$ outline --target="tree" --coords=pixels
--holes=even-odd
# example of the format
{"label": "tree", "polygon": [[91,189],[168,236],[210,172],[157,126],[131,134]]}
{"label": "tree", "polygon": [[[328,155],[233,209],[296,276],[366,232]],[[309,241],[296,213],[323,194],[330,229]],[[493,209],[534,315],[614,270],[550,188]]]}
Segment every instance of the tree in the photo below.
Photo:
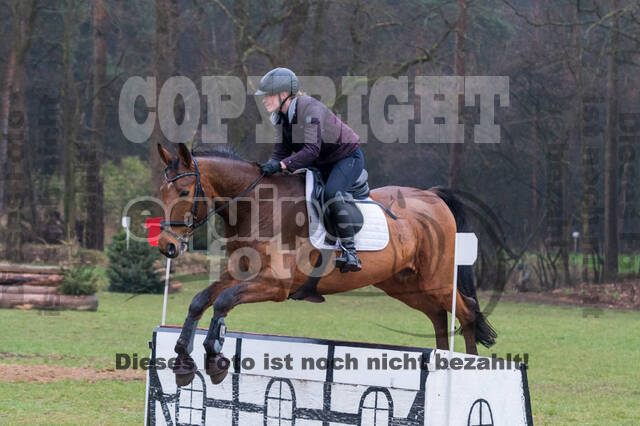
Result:
{"label": "tree", "polygon": [[[466,62],[465,45],[466,29],[467,7],[467,0],[458,0],[458,16],[456,24],[455,41],[455,74],[458,76],[464,76],[466,72]],[[448,173],[448,185],[452,188],[458,188],[460,184],[460,177],[463,165],[464,151],[464,143],[455,143],[450,146],[449,166]]]}
{"label": "tree", "polygon": [[85,236],[85,247],[95,249],[102,250],[104,246],[104,204],[103,185],[100,174],[101,162],[103,158],[103,152],[105,128],[106,76],[106,47],[105,34],[107,29],[106,22],[106,11],[104,7],[104,0],[94,0],[92,17],[93,27],[93,90],[91,139],[87,149],[86,182],[87,214]]}
{"label": "tree", "polygon": [[10,104],[10,92],[13,81],[13,77],[16,67],[16,52],[14,48],[14,40],[9,40],[9,56],[7,62],[7,68],[0,101],[0,176],[0,214],[4,213],[4,199],[5,189],[7,148],[8,128],[8,119]]}
{"label": "tree", "polygon": [[160,255],[156,247],[150,246],[147,242],[136,239],[132,239],[129,244],[129,249],[126,248],[126,233],[122,231],[114,236],[106,251],[109,259],[109,266],[107,270],[107,275],[110,281],[109,290],[116,292],[139,293],[162,293],[163,283],[155,269],[154,263],[159,259]]}
{"label": "tree", "polygon": [[75,33],[76,17],[74,13],[77,5],[75,1],[69,0],[63,12],[63,23],[64,27],[63,40],[63,73],[64,77],[63,88],[63,112],[62,116],[64,155],[64,173],[63,207],[65,230],[65,238],[70,241],[75,235],[76,209],[76,188],[77,146],[77,127],[79,111],[79,100],[75,89],[72,58],[74,44],[73,41]]}
{"label": "tree", "polygon": [[7,211],[8,215],[5,257],[13,261],[22,261],[23,225],[23,201],[25,190],[25,159],[24,146],[28,131],[25,100],[25,61],[31,45],[32,34],[37,13],[38,0],[31,1],[14,3],[12,8],[14,35],[12,49],[15,53],[15,61],[12,69],[7,70],[12,76],[9,86],[9,101],[7,135]]}
{"label": "tree", "polygon": [[618,272],[618,263],[617,190],[618,172],[617,163],[618,88],[619,82],[617,55],[619,47],[619,0],[611,0],[612,18],[610,53],[607,59],[607,115],[606,120],[604,168],[605,184],[604,197],[605,201],[604,218],[604,254],[605,260],[603,278],[608,282],[616,281]]}
{"label": "tree", "polygon": [[[178,61],[177,57],[178,21],[179,14],[177,0],[155,0],[156,23],[154,47],[154,72],[158,92],[169,77],[173,76],[177,69],[177,65]],[[163,179],[162,173],[163,169],[163,165],[157,153],[157,144],[164,144],[165,139],[159,125],[160,119],[169,119],[173,121],[174,117],[163,118],[159,117],[149,141],[148,160],[151,171],[151,184],[153,193],[157,195]]]}

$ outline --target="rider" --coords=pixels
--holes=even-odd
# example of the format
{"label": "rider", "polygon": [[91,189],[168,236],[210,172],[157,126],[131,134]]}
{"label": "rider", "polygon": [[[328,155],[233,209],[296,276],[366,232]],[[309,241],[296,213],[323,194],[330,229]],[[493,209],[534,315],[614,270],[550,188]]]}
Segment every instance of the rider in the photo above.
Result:
{"label": "rider", "polygon": [[[276,132],[274,150],[270,160],[260,165],[261,170],[268,176],[283,170],[294,171],[298,169],[313,166],[321,171],[326,182],[324,196],[325,204],[329,204],[329,210],[342,250],[341,256],[335,260],[341,272],[358,271],[362,269],[361,262],[357,255],[354,240],[355,231],[349,216],[344,214],[348,197],[346,192],[356,181],[364,168],[364,159],[358,135],[331,112],[323,103],[299,91],[299,82],[297,76],[288,68],[275,68],[267,73],[260,81],[256,95],[264,95],[262,102],[266,109],[271,115],[271,121],[274,126],[282,126]],[[303,136],[294,125],[302,122],[304,130]]]}

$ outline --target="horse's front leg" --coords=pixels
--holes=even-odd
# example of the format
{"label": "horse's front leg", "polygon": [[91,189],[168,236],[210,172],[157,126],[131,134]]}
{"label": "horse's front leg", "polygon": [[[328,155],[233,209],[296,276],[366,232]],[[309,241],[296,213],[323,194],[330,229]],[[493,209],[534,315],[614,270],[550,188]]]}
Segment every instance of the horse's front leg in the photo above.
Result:
{"label": "horse's front leg", "polygon": [[260,281],[241,282],[222,291],[216,299],[214,305],[214,314],[210,324],[209,330],[203,344],[205,348],[205,369],[214,384],[222,382],[227,375],[230,362],[222,353],[226,328],[225,319],[230,310],[239,304],[269,301],[285,301],[288,291],[274,279],[264,279]]}
{"label": "horse's front leg", "polygon": [[207,308],[212,305],[216,295],[229,286],[236,282],[232,280],[224,280],[220,281],[216,281],[200,292],[193,298],[191,303],[179,337],[174,348],[177,355],[173,368],[177,386],[186,386],[192,381],[197,369],[196,364],[190,355],[193,349],[193,343],[198,322]]}

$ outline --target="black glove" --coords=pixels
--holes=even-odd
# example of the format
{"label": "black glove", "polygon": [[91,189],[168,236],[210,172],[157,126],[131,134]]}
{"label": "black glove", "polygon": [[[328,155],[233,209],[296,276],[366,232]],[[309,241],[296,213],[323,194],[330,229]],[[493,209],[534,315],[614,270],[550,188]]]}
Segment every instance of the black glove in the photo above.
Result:
{"label": "black glove", "polygon": [[259,165],[259,166],[261,170],[265,175],[266,176],[270,176],[282,170],[282,168],[280,162],[276,160],[271,159],[267,163],[263,163]]}

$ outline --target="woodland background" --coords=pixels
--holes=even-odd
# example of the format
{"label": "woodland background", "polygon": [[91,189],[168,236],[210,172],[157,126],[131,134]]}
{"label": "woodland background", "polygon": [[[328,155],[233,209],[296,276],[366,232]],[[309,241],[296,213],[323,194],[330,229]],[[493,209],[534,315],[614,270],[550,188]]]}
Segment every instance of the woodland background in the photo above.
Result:
{"label": "woodland background", "polygon": [[[510,82],[510,107],[496,108],[496,122],[502,130],[500,144],[473,144],[472,125],[478,121],[478,105],[461,109],[460,119],[466,126],[465,144],[381,143],[370,133],[363,149],[372,187],[392,184],[422,187],[444,184],[457,189],[472,213],[475,229],[480,235],[482,256],[477,270],[480,286],[493,287],[499,274],[519,274],[519,286],[546,289],[583,282],[611,282],[639,275],[640,203],[637,149],[640,141],[640,6],[638,1],[620,0],[371,0],[272,0],[259,2],[219,0],[100,0],[0,1],[0,116],[3,130],[0,148],[0,240],[5,260],[26,261],[37,246],[77,245],[99,251],[119,227],[123,208],[133,197],[156,194],[162,176],[155,145],[166,142],[158,127],[147,143],[135,144],[124,138],[118,123],[118,98],[123,84],[130,76],[156,76],[159,85],[172,75],[186,75],[198,85],[203,75],[233,75],[245,82],[247,76],[260,75],[277,66],[287,66],[300,75],[330,76],[339,88],[342,75],[367,75],[372,83],[381,76],[409,76],[410,86],[408,104],[419,108],[420,99],[412,94],[411,83],[415,75],[508,75]],[[243,116],[229,122],[231,146],[248,160],[267,160],[272,145],[255,143],[255,126],[259,116],[254,102],[248,100]],[[343,98],[330,107],[343,115],[347,109]]]}

